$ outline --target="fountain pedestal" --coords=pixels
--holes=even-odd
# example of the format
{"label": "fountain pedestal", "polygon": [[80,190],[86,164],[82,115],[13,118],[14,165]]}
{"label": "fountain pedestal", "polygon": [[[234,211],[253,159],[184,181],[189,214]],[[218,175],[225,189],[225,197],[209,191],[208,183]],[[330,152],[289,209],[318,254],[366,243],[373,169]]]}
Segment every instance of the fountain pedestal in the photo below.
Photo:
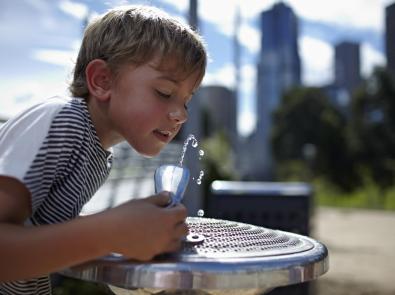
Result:
{"label": "fountain pedestal", "polygon": [[[119,294],[154,294],[164,290],[184,290],[184,294],[233,294],[231,292],[239,292],[234,294],[261,294],[277,287],[304,282],[316,279],[328,271],[328,250],[322,243],[308,237],[286,232],[273,230],[248,224],[224,220],[196,217],[188,217],[187,221],[190,233],[179,252],[159,256],[148,262],[140,262],[128,260],[121,256],[114,254],[77,266],[62,271],[60,274],[84,280],[99,282],[113,286],[113,290]],[[163,292],[159,294],[173,294]]]}

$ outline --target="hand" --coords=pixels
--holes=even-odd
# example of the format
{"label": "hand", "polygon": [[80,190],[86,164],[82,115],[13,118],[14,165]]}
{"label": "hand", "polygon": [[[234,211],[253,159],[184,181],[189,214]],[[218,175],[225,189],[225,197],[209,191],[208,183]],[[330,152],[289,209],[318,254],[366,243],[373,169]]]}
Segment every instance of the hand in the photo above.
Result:
{"label": "hand", "polygon": [[167,252],[176,251],[180,247],[182,238],[188,234],[188,228],[185,222],[187,215],[187,211],[185,207],[180,204],[170,208],[166,208],[170,201],[169,193],[164,192],[144,199],[133,200],[113,209],[103,212],[106,216],[105,222],[108,224],[110,232],[109,240],[105,242],[110,244],[111,252],[119,253],[125,256],[139,260],[150,260],[156,255]]}

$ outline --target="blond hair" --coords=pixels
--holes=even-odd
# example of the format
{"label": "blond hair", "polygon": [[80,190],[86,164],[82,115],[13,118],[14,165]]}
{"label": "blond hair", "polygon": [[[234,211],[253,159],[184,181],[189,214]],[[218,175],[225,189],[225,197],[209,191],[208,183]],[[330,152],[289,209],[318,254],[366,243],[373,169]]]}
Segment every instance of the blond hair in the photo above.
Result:
{"label": "blond hair", "polygon": [[159,54],[161,61],[160,66],[170,59],[175,62],[177,72],[186,76],[197,71],[199,75],[196,84],[200,84],[205,72],[207,61],[207,54],[203,40],[199,34],[162,11],[153,7],[132,5],[113,9],[92,21],[86,28],[81,46],[74,70],[73,80],[69,88],[72,96],[86,98],[90,95],[86,81],[85,69],[91,60],[100,59],[106,61],[112,71],[116,74],[118,69],[124,64],[130,64],[140,65],[150,61],[155,56]]}

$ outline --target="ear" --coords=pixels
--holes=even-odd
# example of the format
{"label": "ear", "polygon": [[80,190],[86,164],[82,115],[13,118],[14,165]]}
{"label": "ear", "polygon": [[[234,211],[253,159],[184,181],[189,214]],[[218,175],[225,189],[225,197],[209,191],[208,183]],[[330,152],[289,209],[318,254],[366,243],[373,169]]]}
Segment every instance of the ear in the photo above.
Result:
{"label": "ear", "polygon": [[112,75],[111,71],[106,62],[100,59],[95,59],[88,63],[85,71],[87,84],[90,94],[94,97],[101,101],[105,101],[110,98],[111,82]]}

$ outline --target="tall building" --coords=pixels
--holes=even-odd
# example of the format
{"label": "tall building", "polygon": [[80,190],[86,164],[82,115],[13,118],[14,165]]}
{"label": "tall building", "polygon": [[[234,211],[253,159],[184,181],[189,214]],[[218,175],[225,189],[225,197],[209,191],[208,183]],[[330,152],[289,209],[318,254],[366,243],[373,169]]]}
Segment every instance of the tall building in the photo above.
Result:
{"label": "tall building", "polygon": [[237,105],[235,93],[229,89],[222,86],[213,85],[211,86],[204,86],[200,88],[196,94],[196,98],[200,101],[203,118],[203,124],[202,137],[207,137],[212,135],[219,131],[225,132],[232,144],[235,144],[237,135],[237,128],[236,124],[237,120]]}
{"label": "tall building", "polygon": [[[195,110],[188,113],[188,119],[181,129],[174,141],[182,144],[187,139],[190,134],[193,134],[200,144],[202,129],[200,102],[198,98],[194,98],[188,105],[188,109]],[[195,215],[198,210],[203,208],[203,192],[200,185],[188,185],[184,196],[191,196],[188,198],[184,198],[183,202],[188,209],[188,215]],[[199,30],[198,4],[198,0],[189,0],[189,18],[188,16],[189,25],[196,30]],[[200,164],[196,157],[196,153],[187,152],[184,159],[184,163],[190,170],[192,174],[199,173],[200,169],[201,169]]]}
{"label": "tall building", "polygon": [[260,180],[265,180],[270,179],[272,172],[273,162],[270,144],[270,131],[272,126],[271,117],[272,112],[277,108],[285,91],[292,87],[300,84],[301,80],[301,68],[297,42],[298,36],[298,22],[297,17],[291,8],[281,2],[276,4],[271,9],[261,13],[261,51],[259,56],[257,86],[257,128],[255,134],[254,145],[256,146],[259,157],[253,171],[249,173],[251,177]]}
{"label": "tall building", "polygon": [[300,84],[300,61],[297,44],[298,34],[298,23],[297,18],[292,9],[284,3],[281,2],[274,5],[272,9],[262,12],[261,17],[261,49],[258,67],[258,88],[260,96],[259,101],[265,100],[267,105],[271,111],[277,107],[284,91],[293,86]]}
{"label": "tall building", "polygon": [[334,67],[335,71],[335,85],[338,89],[345,90],[350,97],[354,90],[359,86],[361,82],[360,67],[360,47],[359,43],[346,41],[338,43],[335,47],[335,63]]}
{"label": "tall building", "polygon": [[389,71],[395,79],[395,2],[390,5],[386,7],[385,14],[385,35],[386,51],[387,67]]}

